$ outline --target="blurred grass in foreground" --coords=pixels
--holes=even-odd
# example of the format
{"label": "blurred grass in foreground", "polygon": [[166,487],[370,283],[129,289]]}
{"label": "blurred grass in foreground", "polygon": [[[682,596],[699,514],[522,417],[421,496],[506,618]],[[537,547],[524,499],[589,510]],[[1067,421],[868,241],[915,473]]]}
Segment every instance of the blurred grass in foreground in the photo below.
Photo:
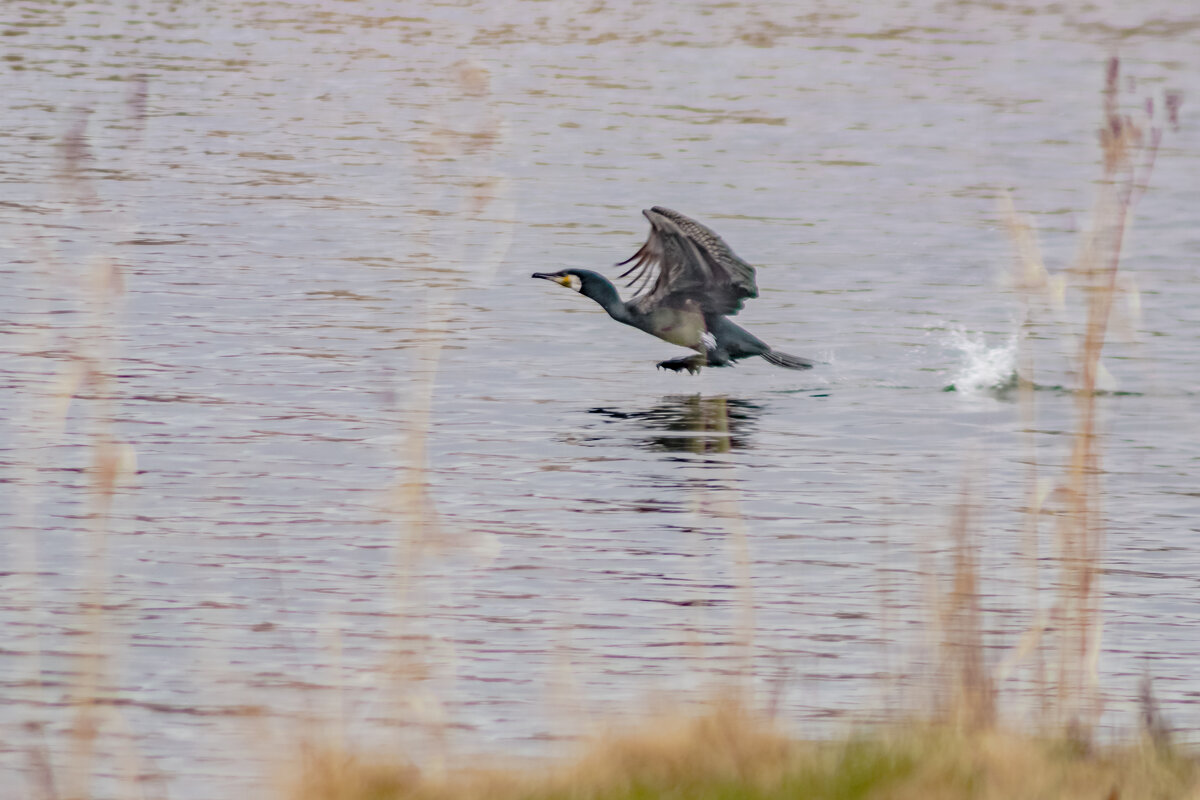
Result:
{"label": "blurred grass in foreground", "polygon": [[309,752],[287,796],[299,800],[515,800],[688,798],[698,800],[801,798],[840,800],[852,798],[1040,798],[1101,800],[1194,797],[1199,789],[1197,763],[1149,740],[1113,749],[1090,749],[1066,739],[1046,739],[988,730],[968,734],[953,726],[911,726],[838,741],[797,741],[781,735],[770,721],[747,713],[737,704],[723,703],[696,717],[658,720],[636,733],[596,741],[573,763],[558,767],[475,769],[432,780],[408,764],[367,760],[339,751]]}

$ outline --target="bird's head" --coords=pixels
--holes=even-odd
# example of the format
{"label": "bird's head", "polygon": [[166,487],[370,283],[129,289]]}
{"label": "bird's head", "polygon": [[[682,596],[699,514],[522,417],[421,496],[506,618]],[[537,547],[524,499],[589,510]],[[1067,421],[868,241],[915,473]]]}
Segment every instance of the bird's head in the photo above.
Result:
{"label": "bird's head", "polygon": [[593,291],[608,283],[608,278],[590,270],[563,270],[559,272],[534,272],[533,277],[546,279],[570,289],[574,289],[581,294],[592,296]]}
{"label": "bird's head", "polygon": [[572,289],[587,297],[593,299],[612,314],[620,314],[623,307],[618,291],[606,277],[593,271],[581,269],[568,269],[553,273],[534,273],[531,277],[546,279]]}
{"label": "bird's head", "polygon": [[583,274],[576,270],[568,269],[553,273],[534,273],[531,277],[549,280],[576,291],[582,291],[585,279]]}

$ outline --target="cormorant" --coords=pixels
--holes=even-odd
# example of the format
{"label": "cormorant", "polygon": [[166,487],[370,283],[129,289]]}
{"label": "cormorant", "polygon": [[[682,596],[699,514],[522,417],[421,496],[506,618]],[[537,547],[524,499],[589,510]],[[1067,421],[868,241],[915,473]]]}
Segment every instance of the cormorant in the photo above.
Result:
{"label": "cormorant", "polygon": [[634,263],[621,277],[633,276],[626,287],[642,282],[633,298],[627,302],[621,300],[617,288],[605,277],[591,270],[569,269],[554,273],[535,273],[531,276],[554,281],[596,301],[613,318],[674,344],[694,349],[699,354],[660,362],[658,368],[696,373],[704,366],[729,366],[739,359],[759,355],[772,364],[792,369],[810,369],[814,362],[775,350],[727,318],[741,310],[744,299],[757,297],[754,268],[737,256],[721,238],[709,228],[673,210],[657,206],[643,212],[652,227],[648,239],[634,255],[616,266]]}

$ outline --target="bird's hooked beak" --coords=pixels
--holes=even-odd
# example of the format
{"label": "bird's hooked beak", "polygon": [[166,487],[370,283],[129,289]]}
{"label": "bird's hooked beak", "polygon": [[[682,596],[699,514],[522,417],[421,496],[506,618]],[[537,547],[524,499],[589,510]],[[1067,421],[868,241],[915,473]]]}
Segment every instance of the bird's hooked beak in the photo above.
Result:
{"label": "bird's hooked beak", "polygon": [[532,273],[532,278],[540,278],[550,280],[568,288],[574,288],[571,275],[560,273],[539,273]]}

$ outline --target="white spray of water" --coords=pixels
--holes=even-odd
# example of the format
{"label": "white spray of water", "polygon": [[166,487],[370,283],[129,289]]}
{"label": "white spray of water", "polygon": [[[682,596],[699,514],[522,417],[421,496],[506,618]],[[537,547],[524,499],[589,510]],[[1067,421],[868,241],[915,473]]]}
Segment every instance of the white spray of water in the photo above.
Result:
{"label": "white spray of water", "polygon": [[987,393],[992,394],[1008,390],[1016,384],[1017,335],[1011,335],[1003,346],[989,347],[982,334],[971,334],[961,330],[954,330],[949,335],[945,343],[962,354],[963,364],[950,382],[958,393],[969,396]]}

